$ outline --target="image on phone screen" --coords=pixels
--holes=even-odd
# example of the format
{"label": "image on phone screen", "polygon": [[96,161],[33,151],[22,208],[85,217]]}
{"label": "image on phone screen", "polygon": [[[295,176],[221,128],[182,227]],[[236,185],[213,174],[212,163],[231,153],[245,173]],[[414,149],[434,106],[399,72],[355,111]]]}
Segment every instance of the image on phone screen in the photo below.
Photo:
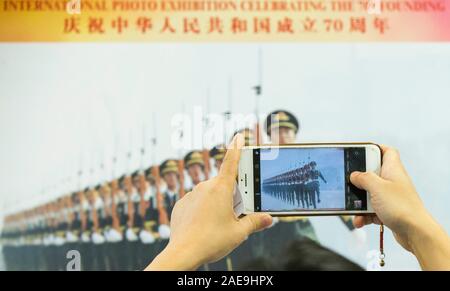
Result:
{"label": "image on phone screen", "polygon": [[275,158],[271,149],[254,149],[254,171],[257,172],[258,182],[255,186],[259,195],[255,195],[255,209],[261,211],[276,212],[299,211],[330,211],[367,210],[367,193],[351,185],[348,180],[350,173],[356,170],[365,172],[365,148],[341,148],[325,147],[323,148],[280,148]]}

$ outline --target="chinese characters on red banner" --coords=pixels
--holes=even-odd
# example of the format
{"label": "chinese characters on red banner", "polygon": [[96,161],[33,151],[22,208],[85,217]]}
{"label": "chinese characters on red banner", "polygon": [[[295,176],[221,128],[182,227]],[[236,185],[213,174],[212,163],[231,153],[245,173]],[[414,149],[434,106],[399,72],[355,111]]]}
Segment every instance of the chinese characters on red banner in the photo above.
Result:
{"label": "chinese characters on red banner", "polygon": [[78,34],[82,33],[95,34],[103,34],[107,32],[113,32],[119,34],[132,30],[144,34],[148,33],[169,34],[189,34],[193,35],[208,34],[216,34],[218,35],[226,33],[237,34],[270,34],[323,33],[357,33],[364,34],[371,30],[379,34],[384,34],[389,27],[388,18],[370,16],[366,17],[334,18],[328,18],[320,19],[311,17],[299,18],[296,19],[288,17],[277,19],[266,17],[254,17],[250,19],[237,17],[228,18],[224,19],[220,17],[214,16],[202,21],[199,17],[183,17],[181,23],[175,23],[167,16],[157,21],[150,17],[144,16],[128,17],[118,16],[112,19],[107,20],[102,17],[90,17],[86,19],[76,16],[69,16],[64,19],[63,32],[67,34]]}

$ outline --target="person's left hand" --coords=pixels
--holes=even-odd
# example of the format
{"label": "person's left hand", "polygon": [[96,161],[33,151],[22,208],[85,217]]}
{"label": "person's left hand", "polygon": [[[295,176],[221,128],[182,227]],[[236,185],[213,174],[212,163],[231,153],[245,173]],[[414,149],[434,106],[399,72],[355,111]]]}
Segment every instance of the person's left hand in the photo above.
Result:
{"label": "person's left hand", "polygon": [[240,151],[244,143],[243,136],[238,133],[229,146],[218,176],[197,185],[192,192],[188,193],[180,200],[176,204],[171,216],[171,235],[169,243],[165,250],[148,266],[146,270],[195,270],[202,264],[219,260],[231,252],[251,234],[268,227],[272,224],[272,218],[269,214],[257,213],[248,215],[240,219],[236,217],[233,208],[233,195],[240,157]]}

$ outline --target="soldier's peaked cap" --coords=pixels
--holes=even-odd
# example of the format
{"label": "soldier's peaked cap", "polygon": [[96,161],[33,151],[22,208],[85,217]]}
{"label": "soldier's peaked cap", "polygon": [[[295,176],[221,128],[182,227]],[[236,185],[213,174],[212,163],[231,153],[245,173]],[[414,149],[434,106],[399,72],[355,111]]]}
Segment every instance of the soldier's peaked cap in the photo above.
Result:
{"label": "soldier's peaked cap", "polygon": [[159,168],[161,176],[168,173],[178,173],[178,161],[174,159],[169,159],[167,160],[166,160],[161,164]]}
{"label": "soldier's peaked cap", "polygon": [[214,147],[210,150],[209,155],[215,160],[222,160],[224,157],[226,152],[226,148],[225,145],[221,144]]}
{"label": "soldier's peaked cap", "polygon": [[266,133],[270,136],[271,130],[274,128],[279,128],[284,127],[293,129],[297,134],[300,125],[296,117],[291,113],[285,110],[277,110],[272,112],[268,115],[266,119],[265,124]]}
{"label": "soldier's peaked cap", "polygon": [[194,150],[194,151],[189,152],[184,158],[185,167],[186,169],[190,166],[196,164],[200,164],[198,165],[204,166],[204,163],[202,153],[199,151]]}

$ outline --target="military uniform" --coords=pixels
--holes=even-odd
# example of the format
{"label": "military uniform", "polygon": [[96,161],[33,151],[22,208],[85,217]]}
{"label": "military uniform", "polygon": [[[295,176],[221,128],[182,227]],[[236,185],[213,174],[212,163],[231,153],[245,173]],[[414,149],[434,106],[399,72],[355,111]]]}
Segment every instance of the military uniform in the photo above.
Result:
{"label": "military uniform", "polygon": [[136,229],[133,229],[133,225],[130,224],[131,220],[131,213],[128,212],[130,205],[134,210],[135,206],[134,204],[136,199],[135,190],[133,186],[131,186],[131,190],[126,188],[130,187],[126,185],[126,180],[131,178],[130,176],[126,175],[120,179],[121,190],[119,193],[119,203],[117,206],[117,210],[120,217],[120,225],[123,229],[124,233],[123,247],[121,252],[125,252],[126,255],[121,256],[121,270],[135,270],[136,264],[136,245],[138,244],[139,240],[138,234],[136,233]]}
{"label": "military uniform", "polygon": [[81,246],[81,241],[80,243],[82,231],[81,206],[78,197],[78,193],[73,193],[70,198],[71,200],[71,207],[70,211],[71,213],[71,220],[68,228],[67,239],[67,248],[70,250],[79,250]]}
{"label": "military uniform", "polygon": [[112,269],[117,270],[125,271],[130,269],[129,257],[127,253],[128,244],[125,235],[128,223],[128,198],[123,190],[123,182],[126,176],[122,176],[119,180],[119,188],[117,192],[113,196],[112,201],[115,205],[117,220],[118,218],[119,230],[115,229],[111,232],[115,234],[116,238],[111,244],[111,249],[115,250],[114,251],[113,258],[114,263]]}
{"label": "military uniform", "polygon": [[98,215],[100,232],[103,234],[105,240],[103,245],[102,250],[104,256],[103,260],[105,265],[104,268],[109,271],[112,270],[112,266],[114,262],[113,255],[113,250],[111,247],[111,243],[115,241],[111,237],[111,233],[113,228],[112,209],[112,200],[109,187],[107,183],[104,183],[99,189],[103,206],[98,211]]}
{"label": "military uniform", "polygon": [[[173,208],[180,197],[179,192],[181,185],[178,185],[178,187],[174,189],[172,189],[168,186],[166,190],[162,193],[162,207],[166,212],[170,223]],[[159,167],[159,176],[168,183],[165,176],[168,174],[173,173],[177,175],[177,180],[178,184],[179,184],[179,164],[177,160],[173,159],[169,159],[162,162]],[[167,245],[169,241],[170,231],[169,225],[162,224],[159,220],[159,212],[157,212],[158,220],[158,228],[159,238],[157,244],[156,254],[162,251]]]}
{"label": "military uniform", "polygon": [[66,253],[67,253],[66,248],[66,234],[68,230],[68,213],[66,208],[62,199],[58,199],[57,203],[56,218],[56,228],[54,244],[55,246],[55,250],[54,259],[56,263],[56,270],[61,271],[65,271]]}
{"label": "military uniform", "polygon": [[111,183],[105,184],[104,187],[104,191],[110,191],[108,199],[104,199],[105,207],[107,207],[109,211],[106,215],[106,219],[105,223],[106,227],[106,240],[107,244],[106,245],[108,262],[108,266],[109,270],[116,271],[121,270],[121,263],[120,259],[123,251],[122,247],[123,235],[123,231],[120,227],[120,217],[118,213],[118,194],[118,182],[114,179]]}
{"label": "military uniform", "polygon": [[90,204],[89,222],[91,233],[91,241],[92,261],[92,270],[106,270],[106,257],[105,244],[106,240],[104,234],[106,218],[104,208],[104,204],[103,200],[99,195],[100,185],[98,185],[91,191]]}
{"label": "military uniform", "polygon": [[311,170],[312,188],[311,190],[314,192],[314,196],[317,196],[317,202],[319,203],[321,202],[320,197],[320,184],[318,179],[321,178],[324,183],[328,183],[327,182],[320,171],[314,168],[317,165],[315,161],[310,162]]}
{"label": "military uniform", "polygon": [[94,262],[92,248],[92,242],[91,237],[93,224],[92,219],[92,208],[87,199],[88,193],[91,191],[88,187],[79,193],[80,207],[80,215],[83,219],[82,220],[82,229],[80,243],[81,265],[82,270],[85,271],[93,270],[93,264]]}
{"label": "military uniform", "polygon": [[137,180],[139,175],[139,171],[135,171],[131,176],[132,180],[132,192],[127,194],[131,202],[133,214],[132,217],[132,225],[129,225],[126,236],[128,241],[129,249],[129,253],[131,264],[131,270],[139,270],[141,263],[140,264],[141,256],[141,243],[139,235],[143,227],[143,218],[140,212],[141,200],[141,196],[137,188]]}
{"label": "military uniform", "polygon": [[140,174],[144,175],[145,191],[143,195],[143,200],[145,211],[143,218],[141,230],[139,234],[140,242],[140,259],[138,269],[140,270],[146,267],[146,266],[152,259],[157,254],[155,254],[158,242],[158,212],[156,206],[156,196],[154,192],[154,187],[150,184],[154,183],[154,179],[151,175],[152,168],[151,167]]}
{"label": "military uniform", "polygon": [[[169,218],[169,222],[171,218],[171,214],[175,205],[175,204],[179,198],[179,196],[178,189],[172,189],[167,188],[165,192],[163,194],[163,206],[167,211]],[[178,175],[178,163],[175,159],[170,159],[165,161],[159,167],[160,171],[160,175],[164,180],[164,175],[170,173],[174,173]]]}

